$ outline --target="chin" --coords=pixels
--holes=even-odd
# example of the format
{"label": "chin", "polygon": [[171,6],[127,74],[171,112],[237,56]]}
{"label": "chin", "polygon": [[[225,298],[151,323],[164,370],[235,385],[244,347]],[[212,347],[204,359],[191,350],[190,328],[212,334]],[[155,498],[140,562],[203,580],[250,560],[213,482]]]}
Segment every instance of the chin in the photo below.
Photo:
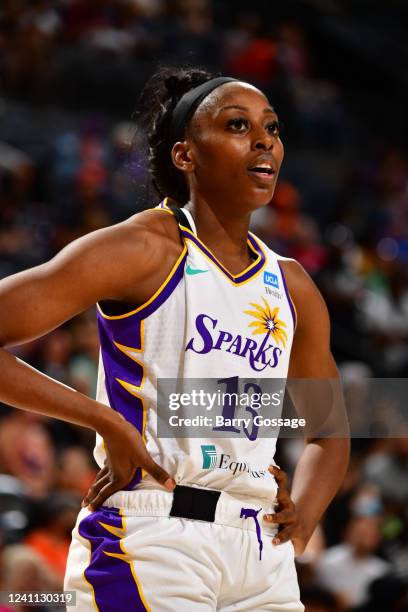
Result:
{"label": "chin", "polygon": [[273,197],[275,188],[271,189],[257,189],[255,193],[252,196],[250,200],[250,206],[251,210],[256,210],[265,206],[269,204]]}
{"label": "chin", "polygon": [[232,209],[239,210],[240,214],[251,213],[269,204],[273,196],[275,188],[275,184],[266,188],[257,186],[254,189],[253,185],[249,190],[248,185],[242,186],[236,183],[233,190],[229,189],[228,191],[220,189],[216,191],[218,198],[222,193],[222,198],[225,203],[229,202]]}

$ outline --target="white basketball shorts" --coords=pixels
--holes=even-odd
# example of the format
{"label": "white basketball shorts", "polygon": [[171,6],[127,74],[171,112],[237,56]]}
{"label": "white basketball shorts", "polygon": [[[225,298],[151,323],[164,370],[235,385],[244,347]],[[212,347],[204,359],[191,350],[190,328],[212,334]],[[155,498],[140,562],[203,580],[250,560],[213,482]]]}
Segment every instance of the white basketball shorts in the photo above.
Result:
{"label": "white basketball shorts", "polygon": [[[260,612],[265,610],[277,612],[303,612],[295,568],[293,544],[289,542],[276,546],[271,543],[277,528],[262,521],[263,514],[273,512],[273,506],[269,500],[256,500],[220,493],[214,507],[213,520],[199,520],[170,516],[173,506],[173,493],[162,490],[121,491],[110,497],[104,505],[92,513],[85,509],[81,510],[74,530],[67,565],[64,589],[76,591],[76,605],[68,610],[111,612],[149,611],[154,612]],[[194,504],[186,511],[194,513]],[[202,508],[198,508],[198,515],[202,515]]]}

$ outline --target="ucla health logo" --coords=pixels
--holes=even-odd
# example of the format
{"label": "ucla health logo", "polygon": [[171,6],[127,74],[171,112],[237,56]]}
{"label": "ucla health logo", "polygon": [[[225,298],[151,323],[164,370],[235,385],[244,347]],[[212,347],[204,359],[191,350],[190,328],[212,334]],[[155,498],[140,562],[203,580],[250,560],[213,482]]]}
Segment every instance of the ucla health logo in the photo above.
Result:
{"label": "ucla health logo", "polygon": [[247,310],[243,313],[252,317],[248,325],[252,332],[251,336],[261,336],[259,341],[252,337],[247,337],[240,334],[235,335],[228,331],[220,328],[217,320],[204,313],[198,315],[195,322],[197,334],[190,338],[186,346],[186,351],[191,350],[198,354],[206,354],[214,350],[220,350],[247,360],[252,370],[260,372],[268,367],[274,368],[278,365],[279,359],[286,345],[288,339],[285,322],[279,318],[279,306],[272,309],[266,299],[262,297],[263,304],[249,303],[253,310]]}
{"label": "ucla health logo", "polygon": [[279,283],[278,276],[275,274],[271,272],[265,271],[264,274],[264,284],[272,286],[277,289],[279,288]]}
{"label": "ucla health logo", "polygon": [[215,445],[201,445],[201,449],[203,457],[203,462],[202,469],[211,469],[216,467],[217,461],[217,453]]}
{"label": "ucla health logo", "polygon": [[215,445],[201,445],[201,449],[203,458],[202,469],[219,469],[228,470],[233,473],[234,476],[238,474],[239,475],[244,472],[254,479],[262,478],[266,475],[266,470],[253,470],[246,461],[231,460],[231,455],[224,453],[218,453]]}

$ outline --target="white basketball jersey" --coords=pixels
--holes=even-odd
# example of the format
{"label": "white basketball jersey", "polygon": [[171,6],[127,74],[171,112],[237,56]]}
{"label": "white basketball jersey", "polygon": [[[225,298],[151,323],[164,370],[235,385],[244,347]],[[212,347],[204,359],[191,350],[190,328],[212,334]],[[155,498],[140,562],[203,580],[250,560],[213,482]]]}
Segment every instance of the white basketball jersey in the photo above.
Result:
{"label": "white basketball jersey", "polygon": [[[183,210],[192,229],[179,225],[185,247],[164,283],[145,304],[124,315],[108,316],[98,307],[98,324],[101,346],[97,399],[118,411],[141,431],[150,455],[180,484],[209,488],[259,498],[275,498],[276,483],[267,470],[274,458],[276,438],[258,438],[246,435],[241,426],[225,426],[223,438],[210,435],[207,428],[205,437],[162,437],[158,435],[157,392],[159,379],[214,379],[222,391],[233,390],[239,379],[286,379],[296,319],[295,310],[287,289],[279,257],[250,232],[246,243],[253,257],[251,265],[239,274],[232,276],[197,236],[193,219],[189,211]],[[151,477],[139,469],[128,489],[159,487]],[[103,440],[97,435],[95,458],[101,467],[104,461]],[[159,207],[164,213],[173,214],[164,201]],[[199,406],[196,414],[211,414],[204,407]]]}

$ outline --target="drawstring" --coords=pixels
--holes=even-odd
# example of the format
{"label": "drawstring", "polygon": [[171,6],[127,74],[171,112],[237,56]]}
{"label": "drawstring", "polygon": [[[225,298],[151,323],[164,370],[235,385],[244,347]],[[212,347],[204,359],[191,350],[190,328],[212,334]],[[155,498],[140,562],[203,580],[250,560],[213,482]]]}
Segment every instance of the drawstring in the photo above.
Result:
{"label": "drawstring", "polygon": [[249,518],[253,518],[255,522],[257,539],[258,539],[260,560],[262,554],[263,544],[261,536],[261,530],[259,522],[257,516],[262,508],[257,511],[251,508],[246,508],[242,507],[241,510],[240,517],[245,519]]}

